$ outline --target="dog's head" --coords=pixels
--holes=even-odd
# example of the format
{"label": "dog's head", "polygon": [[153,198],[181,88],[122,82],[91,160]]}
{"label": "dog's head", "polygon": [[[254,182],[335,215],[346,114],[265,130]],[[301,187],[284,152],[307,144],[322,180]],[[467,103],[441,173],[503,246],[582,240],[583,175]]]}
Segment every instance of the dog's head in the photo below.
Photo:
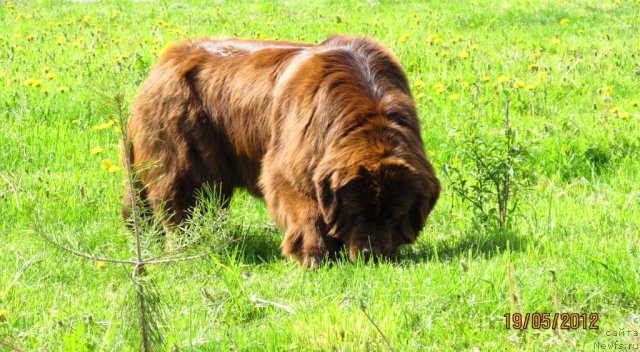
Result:
{"label": "dog's head", "polygon": [[334,168],[329,167],[327,173],[316,179],[316,195],[324,220],[327,225],[329,236],[343,240],[350,259],[354,260],[361,254],[367,259],[375,256],[394,257],[400,245],[413,243],[424,226],[426,219],[433,208],[439,196],[440,186],[428,161],[424,158],[419,165],[413,165],[405,159],[392,155],[385,158],[377,158],[367,154],[357,158],[350,154],[351,163],[336,162]]}

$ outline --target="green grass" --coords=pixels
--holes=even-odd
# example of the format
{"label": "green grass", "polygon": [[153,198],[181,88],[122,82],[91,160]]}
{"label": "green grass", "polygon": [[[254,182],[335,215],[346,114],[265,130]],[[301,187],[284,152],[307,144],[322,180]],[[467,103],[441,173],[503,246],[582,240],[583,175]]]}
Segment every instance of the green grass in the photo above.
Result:
{"label": "green grass", "polygon": [[[398,261],[372,264],[338,262],[310,272],[279,256],[278,247],[282,234],[274,229],[262,202],[238,191],[229,214],[241,240],[204,259],[148,268],[167,308],[162,327],[167,349],[224,351],[235,350],[328,350],[351,351],[387,349],[387,344],[363,311],[363,306],[396,350],[590,350],[598,343],[638,343],[640,283],[640,85],[640,3],[636,1],[536,1],[414,2],[410,1],[314,2],[307,1],[234,3],[187,0],[180,2],[151,1],[127,2],[1,1],[0,16],[0,340],[24,350],[109,350],[138,349],[125,338],[132,316],[123,312],[131,294],[130,267],[107,263],[103,266],[62,252],[35,235],[38,229],[80,250],[118,258],[134,258],[134,241],[119,217],[124,172],[100,168],[105,159],[117,166],[119,140],[114,127],[94,129],[117,114],[111,98],[121,91],[129,103],[162,49],[175,41],[204,35],[299,40],[318,42],[335,32],[374,36],[397,54],[412,82],[422,124],[426,150],[444,185],[442,197],[417,244],[404,250]],[[532,186],[522,194],[514,228],[508,234],[479,230],[470,225],[472,213],[449,187],[445,166],[459,159],[467,126],[474,125],[489,136],[501,132],[506,96],[511,97],[511,124],[532,146],[526,160],[532,171]],[[600,313],[600,330],[506,330],[504,313],[556,312],[554,297],[561,312]],[[610,336],[619,330],[631,331],[631,336]],[[89,151],[98,145],[105,150],[95,155]]]}

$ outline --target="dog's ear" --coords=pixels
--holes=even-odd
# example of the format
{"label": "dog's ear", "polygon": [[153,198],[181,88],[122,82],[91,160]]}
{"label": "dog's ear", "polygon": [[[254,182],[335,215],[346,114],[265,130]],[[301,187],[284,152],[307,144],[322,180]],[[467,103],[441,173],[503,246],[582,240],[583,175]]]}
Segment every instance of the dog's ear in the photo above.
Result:
{"label": "dog's ear", "polygon": [[[420,189],[418,189],[418,196],[416,201],[410,210],[409,217],[414,236],[417,236],[423,228],[427,218],[435,206],[440,194],[440,183],[436,178],[429,175],[423,180],[427,182],[420,182]],[[415,242],[415,237],[413,238],[407,238],[411,242]]]}
{"label": "dog's ear", "polygon": [[331,185],[331,181],[329,177],[325,177],[316,184],[316,196],[318,200],[320,206],[320,210],[322,214],[324,221],[328,224],[332,224],[335,220],[336,215],[338,211],[338,202],[336,194]]}

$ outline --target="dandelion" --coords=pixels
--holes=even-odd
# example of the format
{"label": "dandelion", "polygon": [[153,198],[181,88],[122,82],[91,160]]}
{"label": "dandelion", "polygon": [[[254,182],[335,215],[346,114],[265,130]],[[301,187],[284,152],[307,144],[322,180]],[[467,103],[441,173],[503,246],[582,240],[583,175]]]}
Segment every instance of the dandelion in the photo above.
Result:
{"label": "dandelion", "polygon": [[528,84],[527,84],[525,88],[529,91],[532,91],[536,89],[537,87],[537,85],[532,83]]}
{"label": "dandelion", "polygon": [[461,86],[462,90],[464,90],[468,89],[470,85],[469,82],[465,82],[467,81],[463,82],[462,81]]}
{"label": "dandelion", "polygon": [[105,170],[108,170],[113,166],[110,160],[106,159],[101,162],[100,167]]}
{"label": "dandelion", "polygon": [[80,122],[79,119],[75,119],[71,121],[71,124],[75,125],[79,125]]}
{"label": "dandelion", "polygon": [[520,80],[516,80],[513,85],[514,85],[515,88],[518,89],[524,88],[526,85],[523,81]]}
{"label": "dandelion", "polygon": [[430,40],[428,40],[430,44],[441,44],[443,43],[443,39],[437,34],[430,34],[429,39]]}
{"label": "dandelion", "polygon": [[104,149],[104,148],[100,146],[96,146],[96,147],[90,149],[90,153],[94,155],[97,154],[101,153]]}
{"label": "dandelion", "polygon": [[120,171],[120,167],[115,165],[111,165],[108,169],[107,171],[111,173],[116,173]]}
{"label": "dandelion", "polygon": [[477,51],[479,49],[479,45],[475,44],[471,44],[469,47],[469,49],[473,51]]}
{"label": "dandelion", "polygon": [[127,57],[127,55],[123,54],[121,54],[117,56],[115,60],[114,60],[116,64],[123,62]]}
{"label": "dandelion", "polygon": [[356,8],[360,9],[360,8],[364,7],[364,3],[360,2],[359,1],[356,5]]}
{"label": "dandelion", "polygon": [[532,57],[535,59],[537,59],[541,56],[541,52],[540,50],[536,50],[532,53]]}
{"label": "dandelion", "polygon": [[538,72],[538,77],[541,79],[546,79],[548,75],[547,74],[545,71],[542,71]]}
{"label": "dandelion", "polygon": [[501,84],[506,82],[510,79],[505,75],[502,75],[498,77],[496,81]]}
{"label": "dandelion", "polygon": [[633,101],[632,99],[630,103],[632,107],[638,107],[640,105],[640,101],[635,99]]}
{"label": "dandelion", "polygon": [[481,81],[484,82],[488,82],[490,79],[490,77],[486,75],[485,74],[482,78],[481,76]]}
{"label": "dandelion", "polygon": [[93,129],[96,130],[101,130],[109,128],[114,125],[114,120],[109,120],[108,122],[102,123],[98,125],[93,126]]}
{"label": "dandelion", "polygon": [[65,43],[66,41],[66,37],[62,35],[59,35],[56,40],[56,43],[59,45],[61,45]]}
{"label": "dandelion", "polygon": [[445,85],[441,83],[437,83],[433,85],[433,88],[437,94],[440,94],[446,90]]}
{"label": "dandelion", "polygon": [[405,32],[398,38],[398,42],[401,44],[405,42],[409,38],[410,34],[409,32]]}
{"label": "dandelion", "polygon": [[445,58],[449,56],[449,52],[447,51],[443,51],[440,53],[441,57]]}
{"label": "dandelion", "polygon": [[86,15],[85,15],[82,20],[83,23],[88,23],[90,20],[90,16]]}
{"label": "dandelion", "polygon": [[35,35],[28,35],[24,38],[28,41],[33,41],[35,39]]}
{"label": "dandelion", "polygon": [[42,85],[43,81],[39,79],[28,78],[25,82],[26,85],[34,87],[38,87]]}
{"label": "dandelion", "polygon": [[419,88],[423,88],[427,85],[421,80],[419,80],[414,83],[414,85],[415,87],[421,89]]}
{"label": "dandelion", "polygon": [[105,262],[103,261],[98,261],[96,265],[96,269],[99,270],[103,269],[105,266]]}
{"label": "dandelion", "polygon": [[8,310],[6,309],[0,309],[0,322],[6,321],[7,319],[10,315]]}
{"label": "dandelion", "polygon": [[603,89],[604,93],[608,95],[611,95],[613,92],[613,88],[611,86],[605,85]]}
{"label": "dandelion", "polygon": [[458,100],[460,96],[458,95],[460,94],[454,93],[448,96],[449,100],[454,101]]}
{"label": "dandelion", "polygon": [[618,106],[614,106],[616,107],[611,108],[611,112],[613,113],[617,113],[622,109]]}
{"label": "dandelion", "polygon": [[61,86],[56,88],[57,92],[61,93],[65,93],[69,91],[69,87],[65,86]]}
{"label": "dandelion", "polygon": [[558,46],[560,43],[560,39],[556,37],[552,39],[551,43],[556,46]]}
{"label": "dandelion", "polygon": [[469,54],[465,51],[461,51],[458,56],[459,56],[459,58],[463,59],[463,60],[468,58],[469,56]]}
{"label": "dandelion", "polygon": [[425,93],[421,92],[419,92],[416,96],[415,95],[416,99],[421,99],[421,98],[425,97]]}
{"label": "dandelion", "polygon": [[57,74],[53,72],[51,72],[47,74],[46,77],[51,80],[57,78]]}
{"label": "dandelion", "polygon": [[630,118],[630,114],[627,112],[620,112],[618,115],[619,118],[623,120],[628,120]]}
{"label": "dandelion", "polygon": [[565,18],[564,18],[560,20],[560,24],[563,25],[568,25],[570,23],[569,19]]}

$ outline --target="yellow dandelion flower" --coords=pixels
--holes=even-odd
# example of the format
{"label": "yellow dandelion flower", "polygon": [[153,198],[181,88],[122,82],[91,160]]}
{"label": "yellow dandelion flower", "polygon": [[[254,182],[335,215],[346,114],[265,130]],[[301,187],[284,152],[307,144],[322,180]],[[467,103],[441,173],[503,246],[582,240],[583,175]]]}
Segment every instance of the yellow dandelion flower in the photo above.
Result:
{"label": "yellow dandelion flower", "polygon": [[529,91],[535,90],[537,87],[537,85],[532,83],[528,84],[527,84],[525,88]]}
{"label": "yellow dandelion flower", "polygon": [[468,89],[470,85],[469,82],[465,82],[467,81],[463,82],[462,81],[461,86],[462,90],[464,90]]}
{"label": "yellow dandelion flower", "polygon": [[445,58],[449,56],[449,52],[447,51],[443,51],[439,54],[444,58]]}
{"label": "yellow dandelion flower", "polygon": [[111,165],[108,169],[108,172],[112,173],[116,173],[120,171],[120,167],[115,165]]}
{"label": "yellow dandelion flower", "polygon": [[605,85],[603,89],[604,93],[608,95],[611,95],[613,92],[613,88],[611,86]]}
{"label": "yellow dandelion flower", "polygon": [[541,55],[541,51],[537,50],[532,53],[532,57],[535,59],[539,58]]}
{"label": "yellow dandelion flower", "polygon": [[469,47],[469,49],[473,51],[477,51],[479,49],[479,45],[475,44],[471,44]]}
{"label": "yellow dandelion flower", "polygon": [[409,38],[410,34],[409,32],[405,32],[398,38],[398,42],[401,44],[405,42]]}
{"label": "yellow dandelion flower", "polygon": [[618,115],[619,118],[623,120],[628,120],[630,118],[630,114],[627,112],[620,112]]}
{"label": "yellow dandelion flower", "polygon": [[546,79],[548,75],[547,74],[545,71],[542,71],[538,72],[538,77],[541,79]]}
{"label": "yellow dandelion flower", "polygon": [[105,262],[103,261],[98,261],[96,264],[96,269],[99,270],[103,269],[105,266]]}
{"label": "yellow dandelion flower", "polygon": [[32,80],[30,85],[33,87],[38,87],[42,85],[43,81],[39,79],[34,79]]}
{"label": "yellow dandelion flower", "polygon": [[614,106],[616,107],[612,107],[611,110],[612,113],[617,113],[622,109],[618,106]]}
{"label": "yellow dandelion flower", "polygon": [[635,99],[633,101],[632,99],[630,103],[632,107],[638,107],[640,105],[640,101]]}
{"label": "yellow dandelion flower", "polygon": [[513,85],[516,89],[520,89],[525,87],[527,85],[524,82],[520,80],[516,80]]}
{"label": "yellow dandelion flower", "polygon": [[90,21],[90,16],[86,15],[85,15],[82,20],[82,22],[87,23]]}
{"label": "yellow dandelion flower", "polygon": [[32,78],[27,78],[29,79],[26,79],[24,83],[26,84],[24,85],[31,86],[32,86],[34,81],[36,80]]}
{"label": "yellow dandelion flower", "polygon": [[51,80],[57,78],[57,74],[53,72],[51,72],[47,74],[46,77]]}
{"label": "yellow dandelion flower", "polygon": [[501,84],[506,82],[510,79],[505,75],[502,75],[498,77],[496,81]]}
{"label": "yellow dandelion flower", "polygon": [[448,96],[449,100],[454,101],[458,100],[460,96],[458,95],[460,94],[454,93]]}
{"label": "yellow dandelion flower", "polygon": [[433,88],[437,94],[440,94],[446,90],[445,85],[441,83],[437,83],[433,85]]}
{"label": "yellow dandelion flower", "polygon": [[6,321],[7,319],[10,315],[8,310],[6,309],[0,309],[0,322]]}
{"label": "yellow dandelion flower", "polygon": [[564,18],[560,20],[560,24],[563,25],[568,25],[570,23],[569,19],[565,18]]}
{"label": "yellow dandelion flower", "polygon": [[432,33],[432,34],[429,35],[428,41],[430,44],[434,43],[436,39],[440,38],[441,37],[437,34]]}
{"label": "yellow dandelion flower", "polygon": [[462,59],[463,59],[463,60],[468,58],[469,56],[469,54],[465,51],[461,51],[458,56]]}
{"label": "yellow dandelion flower", "polygon": [[69,87],[65,86],[60,86],[59,88],[58,86],[56,90],[60,93],[65,93],[69,91],[70,90]]}
{"label": "yellow dandelion flower", "polygon": [[24,38],[28,41],[33,41],[35,39],[35,35],[28,35]]}
{"label": "yellow dandelion flower", "polygon": [[61,45],[65,43],[66,41],[66,37],[62,35],[59,35],[56,40],[56,43],[59,45]]}
{"label": "yellow dandelion flower", "polygon": [[364,3],[360,2],[359,1],[356,5],[356,9],[357,7],[358,9],[364,7]]}
{"label": "yellow dandelion flower", "polygon": [[90,153],[94,155],[97,154],[101,153],[104,149],[104,148],[100,146],[96,146],[96,147],[90,149]]}
{"label": "yellow dandelion flower", "polygon": [[94,131],[95,130],[99,130],[106,129],[114,125],[114,121],[112,120],[108,120],[110,121],[93,126]]}
{"label": "yellow dandelion flower", "polygon": [[417,80],[414,84],[415,87],[418,88],[423,88],[427,85],[421,80]]}
{"label": "yellow dandelion flower", "polygon": [[109,169],[112,165],[112,163],[107,159],[108,160],[103,160],[100,165],[101,168],[105,170],[109,170]]}
{"label": "yellow dandelion flower", "polygon": [[481,77],[481,81],[484,82],[488,82],[490,79],[491,78],[487,75],[485,75]]}
{"label": "yellow dandelion flower", "polygon": [[561,42],[559,38],[556,37],[552,39],[551,43],[554,45],[556,45],[556,46],[560,44],[560,42]]}
{"label": "yellow dandelion flower", "polygon": [[71,121],[71,124],[75,125],[79,125],[80,122],[79,119],[75,119]]}
{"label": "yellow dandelion flower", "polygon": [[425,97],[425,93],[421,92],[419,92],[415,97],[416,99],[420,99],[424,97]]}
{"label": "yellow dandelion flower", "polygon": [[116,126],[114,127],[114,131],[116,134],[120,134],[122,130],[120,126]]}

